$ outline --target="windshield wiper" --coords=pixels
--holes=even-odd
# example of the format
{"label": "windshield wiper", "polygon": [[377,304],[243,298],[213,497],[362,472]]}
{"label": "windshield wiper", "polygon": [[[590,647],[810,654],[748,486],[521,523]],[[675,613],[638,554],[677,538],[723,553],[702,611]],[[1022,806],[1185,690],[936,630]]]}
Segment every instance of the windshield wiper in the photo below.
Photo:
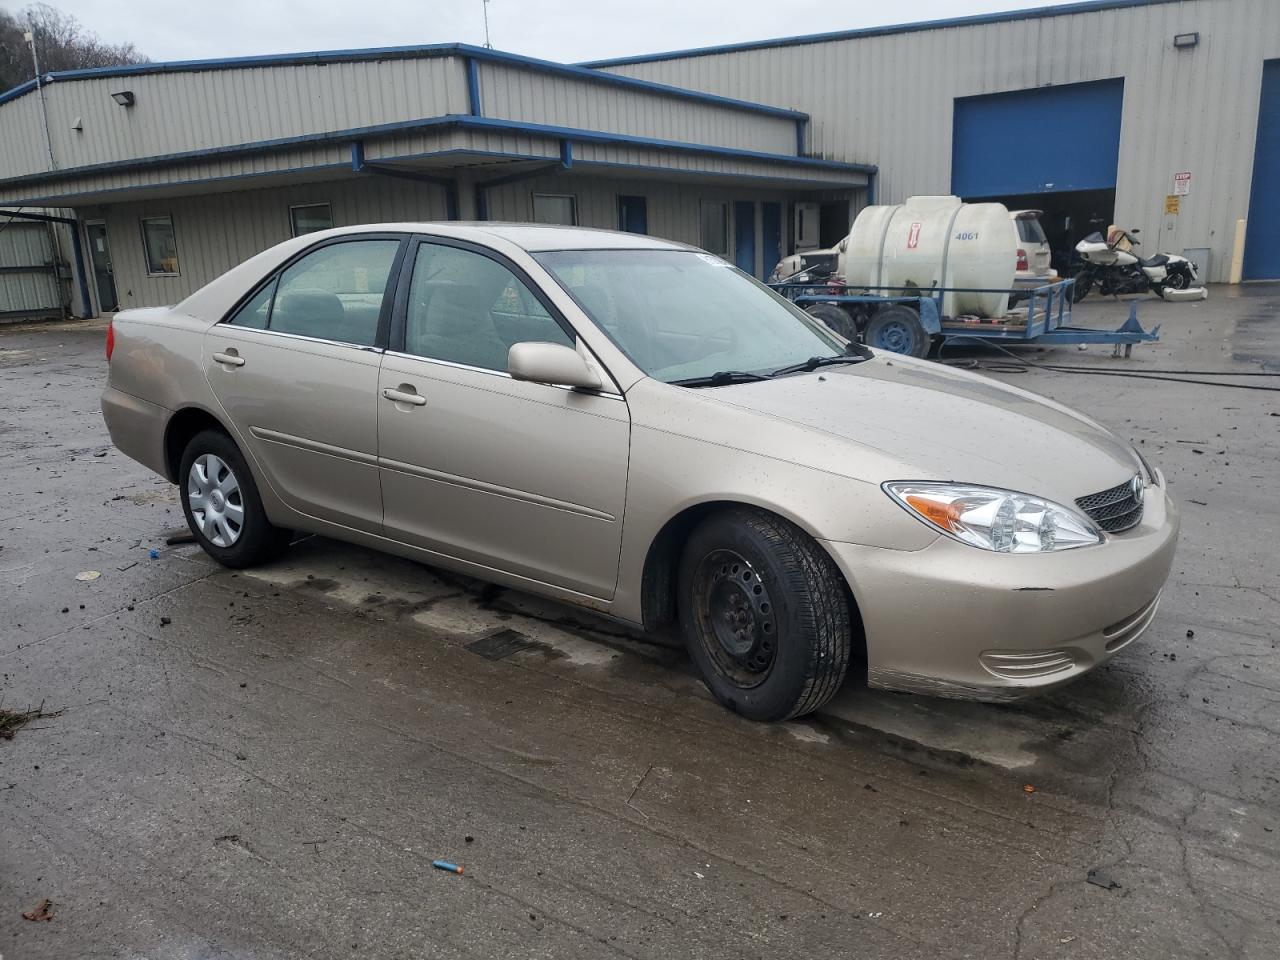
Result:
{"label": "windshield wiper", "polygon": [[731,370],[729,371],[719,371],[709,375],[670,381],[674,385],[694,388],[723,386],[732,384],[768,380],[768,376],[748,372]]}
{"label": "windshield wiper", "polygon": [[812,357],[805,361],[773,370],[770,376],[774,377],[799,372],[812,372],[820,367],[845,363],[860,363],[869,358],[869,354],[851,354],[823,357]]}

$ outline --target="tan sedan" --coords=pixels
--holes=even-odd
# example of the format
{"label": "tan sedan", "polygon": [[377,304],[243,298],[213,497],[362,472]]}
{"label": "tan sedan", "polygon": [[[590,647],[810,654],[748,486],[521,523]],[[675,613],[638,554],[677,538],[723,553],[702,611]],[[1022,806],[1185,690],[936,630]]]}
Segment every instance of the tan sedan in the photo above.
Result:
{"label": "tan sedan", "polygon": [[189,525],[206,552],[229,567],[264,562],[286,546],[289,531],[306,531],[354,542],[583,606],[651,630],[676,623],[712,694],[747,717],[775,721],[815,710],[855,671],[875,686],[1001,700],[1060,685],[1105,661],[1149,626],[1171,566],[1178,523],[1161,475],[1110,431],[1063,406],[976,375],[851,345],[722,259],[683,245],[628,234],[517,224],[394,224],[337,229],[287,241],[243,263],[173,307],[120,312],[108,332],[109,382],[103,397],[104,418],[117,447],[178,485]]}

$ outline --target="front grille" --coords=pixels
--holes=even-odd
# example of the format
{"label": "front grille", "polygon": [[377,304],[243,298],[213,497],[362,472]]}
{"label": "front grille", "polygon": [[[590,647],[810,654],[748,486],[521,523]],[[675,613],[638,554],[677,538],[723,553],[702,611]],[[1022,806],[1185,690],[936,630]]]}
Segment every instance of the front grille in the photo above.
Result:
{"label": "front grille", "polygon": [[1141,493],[1135,493],[1135,485],[1131,480],[1104,491],[1076,499],[1076,502],[1083,512],[1103,530],[1112,533],[1119,533],[1134,527],[1141,521],[1143,513],[1143,502]]}

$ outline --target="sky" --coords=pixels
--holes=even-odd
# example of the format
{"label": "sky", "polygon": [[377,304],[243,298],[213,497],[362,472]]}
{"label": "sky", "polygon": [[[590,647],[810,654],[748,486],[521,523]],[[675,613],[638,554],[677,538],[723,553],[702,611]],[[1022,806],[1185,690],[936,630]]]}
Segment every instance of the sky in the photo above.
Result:
{"label": "sky", "polygon": [[[1056,0],[868,0],[490,0],[488,12],[492,45],[501,50],[566,62],[812,33],[1052,5]],[[159,61],[446,42],[484,43],[483,0],[186,0],[49,0],[109,43],[131,42],[152,59]],[[25,3],[0,0],[0,8],[17,13]]]}

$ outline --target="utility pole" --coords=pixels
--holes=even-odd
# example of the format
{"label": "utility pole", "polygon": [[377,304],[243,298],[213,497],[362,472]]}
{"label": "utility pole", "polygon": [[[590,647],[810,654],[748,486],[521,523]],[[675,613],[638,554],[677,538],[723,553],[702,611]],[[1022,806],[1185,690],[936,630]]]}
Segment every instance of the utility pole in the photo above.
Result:
{"label": "utility pole", "polygon": [[53,154],[46,101],[36,48],[34,31],[28,29],[23,36],[31,51],[36,85],[40,102],[44,126],[46,145],[49,157],[51,169],[56,169],[57,165]]}
{"label": "utility pole", "polygon": [[492,44],[490,38],[487,10],[490,0],[482,0],[482,6],[484,22],[484,26],[485,40],[484,44],[485,48],[492,49]]}

